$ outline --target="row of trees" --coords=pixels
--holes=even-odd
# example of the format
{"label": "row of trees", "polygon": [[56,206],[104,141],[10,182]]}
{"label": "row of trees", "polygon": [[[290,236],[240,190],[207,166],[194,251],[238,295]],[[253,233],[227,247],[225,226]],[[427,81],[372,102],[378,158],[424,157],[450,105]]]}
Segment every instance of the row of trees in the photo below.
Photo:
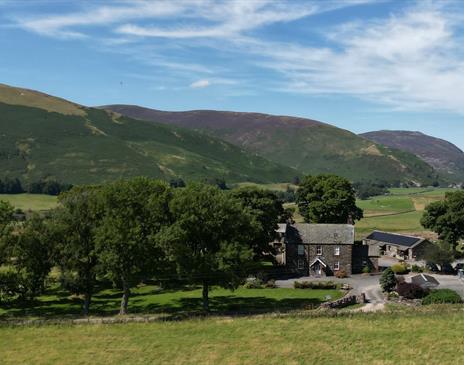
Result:
{"label": "row of trees", "polygon": [[143,280],[150,279],[165,281],[181,280],[203,286],[203,306],[208,310],[208,291],[211,285],[219,285],[231,289],[236,288],[246,275],[254,260],[258,260],[272,249],[268,243],[272,240],[277,223],[284,213],[281,202],[271,192],[249,188],[227,191],[205,184],[191,184],[184,188],[174,189],[164,182],[142,178],[136,178],[99,187],[76,187],[59,197],[60,205],[46,217],[36,215],[24,222],[18,223],[13,221],[13,208],[4,202],[0,204],[1,256],[3,293],[16,294],[29,299],[43,292],[48,274],[53,267],[59,267],[61,274],[61,281],[67,289],[84,297],[83,312],[88,314],[93,294],[99,281],[110,281],[122,290],[120,314],[127,312],[131,288]]}
{"label": "row of trees", "polygon": [[30,183],[26,185],[26,186],[22,184],[20,180],[16,178],[7,178],[0,179],[0,194],[14,194],[27,193],[53,195],[58,195],[62,192],[69,190],[72,186],[69,184],[64,184],[52,179],[45,179]]}

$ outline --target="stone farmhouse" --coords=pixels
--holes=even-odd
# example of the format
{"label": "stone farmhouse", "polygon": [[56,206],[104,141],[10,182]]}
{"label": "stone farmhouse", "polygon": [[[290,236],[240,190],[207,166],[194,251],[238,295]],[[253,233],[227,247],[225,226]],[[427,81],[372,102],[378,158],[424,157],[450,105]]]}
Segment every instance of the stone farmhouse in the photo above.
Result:
{"label": "stone farmhouse", "polygon": [[338,270],[344,270],[347,275],[361,272],[363,267],[367,265],[371,265],[368,255],[368,246],[354,245],[354,226],[349,224],[322,224],[296,223],[294,224],[279,224],[277,231],[277,239],[272,243],[277,251],[277,260],[280,264],[285,266],[288,271],[301,276],[313,276],[317,277],[334,275]]}
{"label": "stone farmhouse", "polygon": [[414,261],[421,260],[424,252],[431,243],[431,242],[424,238],[398,234],[379,231],[374,231],[363,240],[363,244],[371,247],[370,251],[375,251],[375,247],[378,251],[379,256],[390,256],[401,260]]}

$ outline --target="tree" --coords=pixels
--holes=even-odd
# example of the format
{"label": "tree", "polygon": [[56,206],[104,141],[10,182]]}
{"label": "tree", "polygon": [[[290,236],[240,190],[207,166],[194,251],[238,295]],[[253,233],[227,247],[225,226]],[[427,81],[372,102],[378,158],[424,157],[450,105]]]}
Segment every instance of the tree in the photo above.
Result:
{"label": "tree", "polygon": [[255,259],[261,259],[274,251],[270,244],[274,239],[276,235],[275,231],[278,227],[278,224],[284,214],[284,210],[281,202],[274,193],[268,190],[260,189],[252,187],[246,187],[233,190],[230,195],[241,202],[243,207],[249,211],[259,225],[259,231],[252,241],[250,241],[250,245],[254,252]]}
{"label": "tree", "polygon": [[445,241],[439,241],[439,242],[428,245],[424,252],[423,257],[426,261],[439,265],[442,271],[444,266],[450,264],[454,261],[455,257],[455,251],[453,245]]}
{"label": "tree", "polygon": [[440,239],[447,241],[454,247],[456,246],[459,240],[464,238],[464,191],[446,192],[445,200],[431,203],[426,207],[420,222],[425,228],[430,229],[437,233]]}
{"label": "tree", "polygon": [[177,189],[169,205],[173,224],[161,230],[158,236],[158,240],[170,259],[175,263],[178,275],[192,283],[203,285],[203,307],[205,311],[209,311],[209,287],[214,284],[226,288],[235,289],[247,274],[248,263],[252,262],[253,252],[248,243],[254,240],[260,228],[248,209],[244,209],[240,201],[216,187],[202,184],[192,184],[183,189]]}
{"label": "tree", "polygon": [[59,252],[57,262],[66,278],[72,277],[72,284],[66,279],[66,287],[77,294],[84,294],[83,311],[84,315],[88,315],[92,296],[96,282],[98,260],[98,256],[96,248],[96,230],[101,220],[102,212],[102,207],[99,200],[101,194],[100,189],[93,187],[75,187],[70,191],[61,195],[59,198],[60,205],[53,214],[58,234],[56,245]]}
{"label": "tree", "polygon": [[22,289],[21,296],[28,299],[32,299],[44,291],[45,287],[45,281],[53,265],[53,251],[51,235],[53,230],[50,226],[51,222],[35,213],[31,218],[27,220],[21,225],[17,227],[15,237],[12,241],[12,246],[10,252],[10,257],[14,258],[13,264],[20,276]]}
{"label": "tree", "polygon": [[396,278],[394,272],[390,269],[392,268],[387,268],[382,274],[380,278],[380,285],[383,291],[386,292],[391,292],[396,286]]}
{"label": "tree", "polygon": [[136,178],[128,181],[121,181],[105,186],[102,190],[102,202],[103,212],[101,222],[96,230],[97,234],[96,238],[98,255],[103,271],[109,278],[122,287],[123,293],[121,301],[120,315],[127,313],[131,286],[150,274],[156,273],[157,267],[163,259],[163,252],[155,244],[154,236],[162,226],[168,223],[168,206],[171,190],[166,183],[146,178]]}
{"label": "tree", "polygon": [[306,176],[300,184],[297,194],[297,203],[301,214],[307,222],[318,223],[344,223],[353,222],[362,218],[363,214],[362,210],[356,206],[356,199],[354,190],[350,182],[345,178],[334,175],[324,175],[314,176]]}
{"label": "tree", "polygon": [[5,262],[7,255],[5,251],[8,244],[8,241],[11,237],[11,233],[12,229],[11,224],[14,220],[14,209],[8,202],[0,201],[0,265]]}

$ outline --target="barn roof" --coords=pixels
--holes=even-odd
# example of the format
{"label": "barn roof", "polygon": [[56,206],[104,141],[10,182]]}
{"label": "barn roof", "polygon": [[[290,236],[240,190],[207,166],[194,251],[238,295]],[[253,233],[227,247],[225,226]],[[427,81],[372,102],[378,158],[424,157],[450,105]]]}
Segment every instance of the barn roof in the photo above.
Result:
{"label": "barn roof", "polygon": [[299,223],[287,225],[286,237],[288,242],[294,243],[319,244],[354,244],[354,226],[347,224],[321,224]]}
{"label": "barn roof", "polygon": [[370,234],[366,239],[378,241],[409,248],[425,240],[423,238],[398,234],[391,233],[379,231],[375,231]]}

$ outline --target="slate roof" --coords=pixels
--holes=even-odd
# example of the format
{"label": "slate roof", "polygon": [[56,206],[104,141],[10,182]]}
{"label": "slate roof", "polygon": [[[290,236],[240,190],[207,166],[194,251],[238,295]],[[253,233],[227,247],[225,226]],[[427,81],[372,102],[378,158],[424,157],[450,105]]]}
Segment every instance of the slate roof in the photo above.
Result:
{"label": "slate roof", "polygon": [[429,275],[425,274],[421,274],[414,276],[411,278],[411,282],[418,285],[423,286],[430,287],[434,287],[439,285],[439,282],[433,277]]}
{"label": "slate roof", "polygon": [[321,224],[299,223],[287,225],[286,238],[289,243],[318,244],[354,244],[354,226],[347,224]]}
{"label": "slate roof", "polygon": [[420,237],[416,237],[397,234],[384,232],[380,231],[375,231],[370,234],[366,239],[378,241],[387,243],[393,245],[404,246],[402,247],[410,248],[425,240]]}

